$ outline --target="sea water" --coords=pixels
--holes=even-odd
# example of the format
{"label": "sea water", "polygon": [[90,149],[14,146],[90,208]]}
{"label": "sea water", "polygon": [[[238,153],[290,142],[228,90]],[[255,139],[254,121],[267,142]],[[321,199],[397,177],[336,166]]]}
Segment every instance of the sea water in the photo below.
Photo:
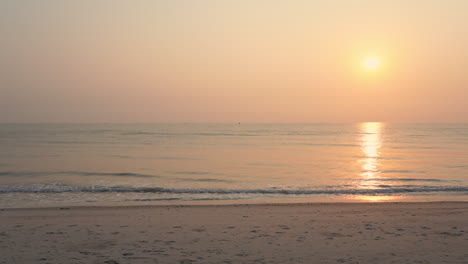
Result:
{"label": "sea water", "polygon": [[373,122],[349,124],[102,124],[0,124],[0,208],[75,205],[132,204],[241,203],[350,201],[355,202],[380,201],[442,201],[451,200],[468,201],[468,124],[398,124]]}

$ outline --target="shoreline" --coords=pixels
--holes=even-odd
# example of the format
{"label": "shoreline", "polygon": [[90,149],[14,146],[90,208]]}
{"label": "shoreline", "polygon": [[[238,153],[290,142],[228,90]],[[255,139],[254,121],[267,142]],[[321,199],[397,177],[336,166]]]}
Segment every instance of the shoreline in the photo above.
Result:
{"label": "shoreline", "polygon": [[399,201],[359,202],[354,201],[346,202],[289,202],[281,203],[277,202],[269,203],[241,203],[237,204],[231,203],[207,204],[199,203],[163,204],[123,204],[119,205],[115,204],[107,205],[106,204],[100,205],[72,205],[56,206],[34,207],[22,207],[0,208],[0,211],[17,211],[40,210],[78,210],[91,209],[95,210],[102,209],[140,209],[163,208],[179,208],[183,207],[187,208],[210,207],[216,208],[221,207],[241,207],[250,206],[248,207],[277,206],[349,206],[364,205],[362,206],[393,205],[397,204],[400,205],[427,204],[468,204],[468,201],[450,201],[441,200],[439,201]]}

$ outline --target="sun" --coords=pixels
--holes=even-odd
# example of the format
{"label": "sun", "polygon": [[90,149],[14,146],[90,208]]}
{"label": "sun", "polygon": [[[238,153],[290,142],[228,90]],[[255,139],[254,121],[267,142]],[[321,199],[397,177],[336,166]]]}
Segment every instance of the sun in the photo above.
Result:
{"label": "sun", "polygon": [[380,62],[378,58],[376,57],[367,57],[366,59],[365,57],[363,64],[365,69],[369,71],[375,71],[379,68],[380,64]]}

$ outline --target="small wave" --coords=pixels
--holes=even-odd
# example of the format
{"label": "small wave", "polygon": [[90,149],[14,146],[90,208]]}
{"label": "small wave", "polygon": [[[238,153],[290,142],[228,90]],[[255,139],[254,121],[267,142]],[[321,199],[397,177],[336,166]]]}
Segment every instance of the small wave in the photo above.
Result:
{"label": "small wave", "polygon": [[[399,157],[373,157],[373,159],[380,160],[405,160],[405,158]],[[367,159],[368,157],[369,156],[359,155],[356,155],[352,156],[353,158],[362,159]]]}
{"label": "small wave", "polygon": [[184,175],[216,175],[214,174],[209,172],[195,171],[169,171],[168,173]]}
{"label": "small wave", "polygon": [[387,148],[394,149],[441,149],[441,147],[433,146],[415,146],[409,145],[411,146],[395,146],[389,147]]}
{"label": "small wave", "polygon": [[57,174],[72,174],[84,176],[112,176],[131,177],[145,177],[158,178],[161,176],[146,174],[135,173],[123,172],[110,173],[104,172],[92,172],[74,171],[65,171]]}
{"label": "small wave", "polygon": [[189,178],[177,178],[180,180],[184,181],[201,182],[232,182],[234,181],[218,179],[210,178],[202,178],[198,179],[194,178],[193,179]]}
{"label": "small wave", "polygon": [[246,165],[250,166],[254,166],[269,167],[291,167],[291,165],[287,164],[281,164],[275,163],[277,164],[269,163],[249,163]]}
{"label": "small wave", "polygon": [[457,182],[457,180],[451,180],[433,179],[429,178],[423,179],[425,178],[420,179],[416,178],[371,178],[366,180],[372,181],[376,181],[395,182],[400,182],[398,181],[405,182]]}
{"label": "small wave", "polygon": [[165,135],[163,136],[170,135],[175,135],[172,133],[156,132],[150,132],[139,131],[135,132],[125,132],[120,134],[125,136],[140,135]]}
{"label": "small wave", "polygon": [[126,132],[121,134],[121,135],[126,136],[138,136],[142,135],[165,136],[237,136],[242,137],[259,136],[258,134],[246,133],[227,133],[197,132],[193,133],[171,132],[150,132],[141,131],[137,132]]}
{"label": "small wave", "polygon": [[154,157],[154,159],[167,160],[201,160],[197,158],[180,157],[163,156],[159,156],[161,157]]}
{"label": "small wave", "polygon": [[194,133],[191,135],[202,136],[234,136],[247,137],[260,136],[256,134],[240,133]]}
{"label": "small wave", "polygon": [[380,172],[383,173],[426,173],[425,171],[421,171],[405,170],[384,170]]}
{"label": "small wave", "polygon": [[179,198],[169,197],[167,198],[155,198],[127,199],[124,201],[129,202],[141,202],[160,201],[210,201],[229,200],[239,200],[243,198],[237,197],[209,197],[197,198],[193,197],[189,198]]}
{"label": "small wave", "polygon": [[158,178],[162,176],[154,175],[137,173],[123,172],[98,172],[76,171],[68,171],[46,172],[27,172],[5,171],[0,171],[0,176],[21,177],[35,177],[55,175],[67,175],[90,176],[104,176],[127,177],[145,177]]}
{"label": "small wave", "polygon": [[446,166],[442,166],[440,167],[451,168],[455,168],[453,169],[462,168],[468,168],[468,165],[444,165]]}
{"label": "small wave", "polygon": [[208,175],[213,176],[231,176],[226,174],[220,173],[211,172],[199,171],[167,171],[167,173],[178,175],[189,175],[204,176]]}
{"label": "small wave", "polygon": [[417,138],[430,136],[426,134],[408,134],[407,137],[410,137]]}
{"label": "small wave", "polygon": [[41,176],[50,175],[54,173],[38,172],[24,172],[6,171],[0,171],[0,176],[18,177],[26,177],[37,176]]}
{"label": "small wave", "polygon": [[316,146],[334,147],[357,147],[361,145],[357,144],[353,144],[337,143],[282,143],[285,145],[299,145]]}
{"label": "small wave", "polygon": [[144,198],[140,199],[125,199],[124,201],[128,202],[131,201],[143,202],[152,201],[179,201],[183,199],[181,198]]}
{"label": "small wave", "polygon": [[277,189],[178,189],[158,187],[79,187],[60,185],[45,186],[39,185],[40,186],[18,187],[6,187],[0,188],[0,193],[161,193],[184,194],[269,194],[292,195],[309,195],[320,194],[343,195],[367,195],[390,194],[415,193],[452,192],[468,192],[468,187],[450,186],[428,186],[400,187],[402,186],[391,187],[384,185],[385,187],[377,189],[314,189],[305,190]]}
{"label": "small wave", "polygon": [[63,141],[54,140],[56,141],[43,141],[43,143],[50,144],[82,144],[86,142],[84,141],[67,141],[61,140]]}
{"label": "small wave", "polygon": [[202,160],[198,158],[181,157],[165,156],[153,156],[155,157],[149,156],[137,156],[119,155],[110,155],[107,157],[110,157],[122,159],[146,159],[165,160]]}

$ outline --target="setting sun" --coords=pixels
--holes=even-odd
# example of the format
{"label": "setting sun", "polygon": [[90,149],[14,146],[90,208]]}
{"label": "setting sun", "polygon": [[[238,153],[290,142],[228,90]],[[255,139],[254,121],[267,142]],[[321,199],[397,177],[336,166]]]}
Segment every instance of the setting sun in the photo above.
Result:
{"label": "setting sun", "polygon": [[366,70],[371,71],[375,71],[379,68],[380,62],[378,58],[374,57],[369,57],[364,60],[364,66]]}

